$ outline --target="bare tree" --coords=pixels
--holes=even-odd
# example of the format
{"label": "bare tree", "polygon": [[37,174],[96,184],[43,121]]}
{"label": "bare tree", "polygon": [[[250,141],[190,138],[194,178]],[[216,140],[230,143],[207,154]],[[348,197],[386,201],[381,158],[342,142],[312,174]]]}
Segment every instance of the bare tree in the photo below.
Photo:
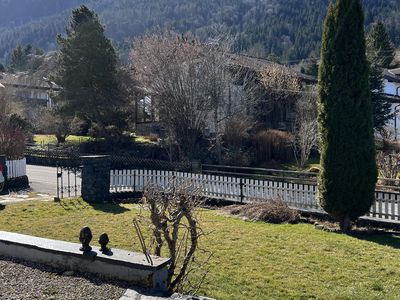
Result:
{"label": "bare tree", "polygon": [[171,141],[175,140],[178,144],[185,157],[192,158],[196,150],[196,145],[203,136],[210,114],[215,111],[215,120],[219,114],[217,109],[220,105],[224,89],[223,71],[224,61],[223,51],[218,51],[218,45],[214,44],[202,45],[191,37],[176,37],[170,33],[148,35],[141,39],[136,40],[131,55],[131,61],[133,68],[133,76],[146,92],[155,99],[158,113],[170,136]]}
{"label": "bare tree", "polygon": [[4,117],[5,116],[9,116],[15,114],[25,118],[26,115],[26,109],[24,105],[16,95],[7,87],[1,87],[0,85],[0,116]]}
{"label": "bare tree", "polygon": [[313,148],[317,147],[318,143],[317,130],[317,119],[316,96],[315,92],[304,92],[301,97],[301,98],[297,100],[296,107],[296,117],[293,130],[293,145],[295,150],[295,154],[300,156],[300,166],[304,167],[308,160],[311,152]]}
{"label": "bare tree", "polygon": [[60,115],[58,114],[57,109],[43,109],[37,119],[36,126],[39,131],[45,134],[54,134],[57,139],[57,143],[64,143],[69,135],[71,134],[71,126],[73,119],[68,116]]}
{"label": "bare tree", "polygon": [[260,79],[267,92],[272,95],[274,100],[283,100],[289,97],[294,94],[297,95],[297,92],[301,90],[301,84],[299,79],[296,73],[287,67],[275,63],[271,63],[263,68],[260,73]]}
{"label": "bare tree", "polygon": [[[200,239],[204,234],[197,217],[197,211],[204,201],[201,187],[195,185],[187,181],[177,184],[176,181],[172,181],[166,190],[154,185],[150,186],[145,190],[142,207],[150,214],[151,228],[154,247],[154,254],[160,256],[164,246],[166,246],[171,260],[168,272],[168,286],[171,291],[175,291],[189,293],[195,293],[203,282],[208,271],[206,265],[211,256],[211,253],[200,248]],[[199,278],[201,278],[196,282],[189,280],[189,276]],[[147,214],[140,219],[148,219]],[[203,255],[197,255],[199,251]],[[197,276],[193,276],[195,272]]]}

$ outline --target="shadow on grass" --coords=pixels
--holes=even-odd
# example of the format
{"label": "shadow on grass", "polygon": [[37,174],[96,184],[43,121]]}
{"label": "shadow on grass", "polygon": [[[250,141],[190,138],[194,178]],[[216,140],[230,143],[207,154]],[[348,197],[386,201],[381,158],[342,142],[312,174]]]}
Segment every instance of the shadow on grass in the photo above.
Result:
{"label": "shadow on grass", "polygon": [[81,198],[77,198],[79,199],[69,199],[58,202],[59,204],[64,210],[69,211],[76,211],[83,210],[89,208],[107,213],[114,214],[121,214],[130,210],[126,208],[117,203],[113,202],[107,203],[90,203],[85,201]]}
{"label": "shadow on grass", "polygon": [[351,236],[361,240],[373,242],[384,246],[388,246],[396,249],[400,249],[400,238],[399,234],[395,234],[387,232],[378,232],[376,233],[353,233]]}
{"label": "shadow on grass", "polygon": [[121,214],[126,212],[130,210],[116,203],[92,203],[88,203],[93,209],[107,213],[116,214]]}
{"label": "shadow on grass", "polygon": [[1,204],[0,205],[0,211],[5,209],[5,205]]}

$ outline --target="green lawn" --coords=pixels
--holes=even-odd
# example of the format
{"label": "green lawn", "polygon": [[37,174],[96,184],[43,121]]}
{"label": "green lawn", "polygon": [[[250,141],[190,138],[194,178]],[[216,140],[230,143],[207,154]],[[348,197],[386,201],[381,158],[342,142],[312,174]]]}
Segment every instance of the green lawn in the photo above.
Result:
{"label": "green lawn", "polygon": [[[319,231],[307,224],[291,225],[276,225],[261,223],[246,222],[239,219],[223,216],[218,211],[201,210],[201,218],[205,230],[212,233],[205,237],[202,246],[214,252],[211,264],[211,271],[205,284],[199,294],[221,299],[400,299],[400,239],[392,236],[371,236],[362,239],[338,234]],[[111,246],[132,250],[139,250],[140,246],[130,222],[138,212],[136,205],[100,205],[93,207],[80,200],[66,200],[60,203],[42,202],[23,203],[8,205],[0,211],[0,230],[11,231],[51,238],[77,242],[80,228],[88,224],[92,229],[96,239],[104,230],[110,235]]]}
{"label": "green lawn", "polygon": [[[51,144],[56,144],[57,142],[57,140],[55,136],[53,135],[40,135],[36,134],[38,135],[34,135],[34,140],[35,144],[39,145],[44,144],[44,145]],[[70,143],[74,143],[77,144],[88,141],[92,138],[85,136],[79,136],[71,135],[67,137],[66,141]]]}
{"label": "green lawn", "polygon": [[[57,142],[57,138],[53,135],[47,135],[37,134],[35,135],[34,136],[34,140],[35,144],[39,145],[44,144],[44,145],[51,144],[56,144]],[[88,136],[83,136],[69,135],[66,140],[68,143],[72,143],[77,144],[85,142],[90,141],[92,138]],[[155,144],[158,142],[152,141],[149,137],[141,136],[134,136],[133,138],[135,142],[140,143]]]}

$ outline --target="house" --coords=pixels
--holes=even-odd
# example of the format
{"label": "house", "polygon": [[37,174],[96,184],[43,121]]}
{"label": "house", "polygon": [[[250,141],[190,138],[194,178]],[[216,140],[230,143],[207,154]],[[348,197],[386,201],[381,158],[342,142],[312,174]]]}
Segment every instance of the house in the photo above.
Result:
{"label": "house", "polygon": [[[287,73],[294,74],[297,78],[305,92],[312,90],[312,87],[316,85],[318,81],[315,77],[304,74],[290,67],[278,64],[266,59],[240,54],[229,54],[228,59],[228,63],[229,67],[235,75],[230,88],[235,91],[234,95],[238,96],[237,101],[246,105],[245,111],[250,115],[255,115],[260,111],[265,111],[262,122],[265,127],[282,130],[291,130],[293,124],[295,119],[295,109],[297,97],[293,97],[295,93],[288,91],[274,91],[273,95],[267,91],[260,81],[260,73],[266,68],[270,66],[277,66],[282,69],[282,73]],[[287,96],[285,101],[275,101],[274,97],[280,93],[285,93]],[[247,99],[251,97],[254,99]]]}
{"label": "house", "polygon": [[384,91],[387,101],[392,102],[392,107],[393,119],[389,122],[388,126],[391,133],[397,138],[399,134],[400,122],[400,67],[399,69],[385,70],[383,74],[384,76]]}
{"label": "house", "polygon": [[[317,79],[311,76],[303,74],[285,66],[279,65],[266,59],[258,58],[246,55],[226,53],[226,66],[223,80],[225,85],[218,107],[218,111],[210,110],[206,118],[205,131],[208,136],[214,136],[225,128],[226,123],[230,118],[230,116],[243,117],[252,117],[258,113],[265,111],[265,115],[262,121],[264,127],[285,130],[291,130],[295,116],[295,101],[274,101],[266,91],[260,80],[260,72],[268,66],[276,65],[288,70],[297,77],[303,87],[316,85]],[[135,103],[136,110],[135,123],[136,133],[143,134],[158,133],[160,127],[161,118],[157,109],[158,96],[150,95],[145,87],[137,87],[141,92],[141,97]]]}
{"label": "house", "polygon": [[8,95],[15,97],[23,103],[26,108],[29,119],[36,116],[38,110],[44,107],[52,107],[52,94],[58,92],[61,88],[56,84],[45,77],[39,76],[25,72],[20,72],[15,74],[7,73],[0,73],[0,83]]}

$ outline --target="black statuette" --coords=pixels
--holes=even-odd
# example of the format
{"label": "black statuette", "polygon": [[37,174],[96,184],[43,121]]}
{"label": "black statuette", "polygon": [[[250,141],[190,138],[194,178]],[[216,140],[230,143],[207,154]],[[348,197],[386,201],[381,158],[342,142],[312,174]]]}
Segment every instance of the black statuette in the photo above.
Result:
{"label": "black statuette", "polygon": [[107,234],[106,233],[102,233],[104,234],[101,234],[98,241],[101,246],[101,247],[100,251],[105,254],[109,252],[110,250],[107,246],[107,245],[109,242],[109,238]]}
{"label": "black statuette", "polygon": [[79,251],[83,251],[85,253],[90,252],[92,249],[93,248],[89,245],[93,237],[91,230],[89,227],[83,227],[80,232],[79,239],[82,245],[82,246]]}

